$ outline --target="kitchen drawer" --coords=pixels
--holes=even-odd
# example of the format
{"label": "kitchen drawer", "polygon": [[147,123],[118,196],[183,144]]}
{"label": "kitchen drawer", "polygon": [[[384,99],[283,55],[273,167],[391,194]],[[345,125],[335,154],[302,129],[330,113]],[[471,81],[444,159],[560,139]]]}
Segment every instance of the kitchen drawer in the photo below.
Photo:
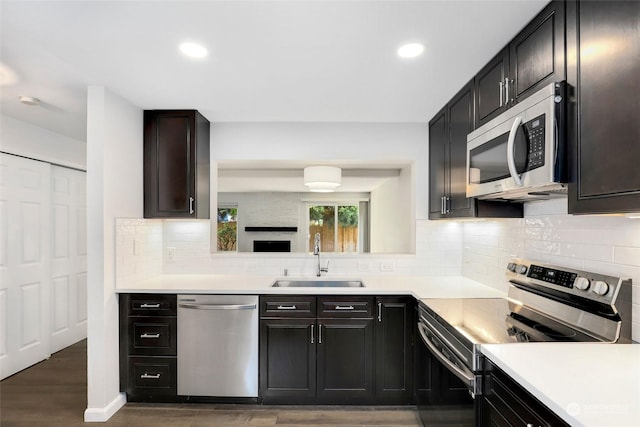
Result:
{"label": "kitchen drawer", "polygon": [[125,304],[128,316],[176,316],[176,295],[174,294],[169,295],[159,294],[121,294],[121,304]]}
{"label": "kitchen drawer", "polygon": [[315,296],[293,296],[289,295],[275,296],[271,295],[269,296],[264,296],[260,298],[260,317],[275,318],[288,317],[307,318],[311,318],[316,316]]}
{"label": "kitchen drawer", "polygon": [[322,296],[317,298],[317,302],[318,318],[372,318],[373,297],[363,296]]}
{"label": "kitchen drawer", "polygon": [[168,317],[128,317],[129,329],[129,342],[128,355],[144,355],[175,356],[177,353],[177,336],[177,322],[176,318]]}
{"label": "kitchen drawer", "polygon": [[153,400],[153,396],[176,396],[177,384],[177,366],[175,357],[129,357],[128,362],[129,382],[126,390],[131,400]]}

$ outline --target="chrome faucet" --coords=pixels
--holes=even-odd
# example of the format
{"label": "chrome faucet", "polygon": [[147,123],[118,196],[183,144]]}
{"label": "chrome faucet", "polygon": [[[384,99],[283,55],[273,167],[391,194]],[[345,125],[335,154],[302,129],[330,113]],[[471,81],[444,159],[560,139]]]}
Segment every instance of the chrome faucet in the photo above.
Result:
{"label": "chrome faucet", "polygon": [[314,250],[313,252],[316,257],[317,255],[317,266],[316,273],[317,277],[320,277],[323,272],[328,272],[329,259],[327,262],[327,266],[325,267],[321,267],[320,260],[320,247],[321,249],[320,233],[316,233],[315,235],[314,244]]}

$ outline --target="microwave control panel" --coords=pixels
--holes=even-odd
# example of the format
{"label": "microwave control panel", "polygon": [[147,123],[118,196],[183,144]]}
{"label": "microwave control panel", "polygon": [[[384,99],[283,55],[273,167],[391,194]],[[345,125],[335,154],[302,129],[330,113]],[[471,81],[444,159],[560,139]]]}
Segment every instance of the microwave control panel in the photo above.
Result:
{"label": "microwave control panel", "polygon": [[525,123],[524,128],[527,135],[528,143],[528,147],[527,170],[535,169],[544,165],[545,161],[545,115],[543,114]]}

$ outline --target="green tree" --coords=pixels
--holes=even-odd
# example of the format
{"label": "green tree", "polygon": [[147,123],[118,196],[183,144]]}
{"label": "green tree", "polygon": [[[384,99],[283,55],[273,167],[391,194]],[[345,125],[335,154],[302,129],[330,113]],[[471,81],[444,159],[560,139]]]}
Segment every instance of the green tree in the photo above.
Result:
{"label": "green tree", "polygon": [[358,206],[338,206],[338,221],[340,226],[345,227],[358,227]]}

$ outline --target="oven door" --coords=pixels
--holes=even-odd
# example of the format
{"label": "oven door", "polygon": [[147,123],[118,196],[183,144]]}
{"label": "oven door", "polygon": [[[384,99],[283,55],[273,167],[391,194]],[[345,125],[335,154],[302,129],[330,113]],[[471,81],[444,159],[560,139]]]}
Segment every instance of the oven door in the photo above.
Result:
{"label": "oven door", "polygon": [[447,424],[465,427],[477,426],[476,420],[480,420],[481,399],[472,398],[469,387],[471,383],[478,384],[469,372],[462,370],[454,373],[449,367],[448,363],[441,362],[441,352],[437,349],[438,344],[433,343],[429,337],[435,337],[431,335],[421,321],[418,325],[418,332],[424,344],[416,346],[415,367],[416,402],[421,422],[425,427],[429,426]]}
{"label": "oven door", "polygon": [[480,380],[476,374],[463,364],[461,360],[451,350],[452,346],[447,346],[447,340],[433,328],[429,327],[429,325],[421,320],[418,324],[418,331],[422,341],[432,356],[441,363],[466,386],[469,392],[470,396],[474,398],[481,393]]}

